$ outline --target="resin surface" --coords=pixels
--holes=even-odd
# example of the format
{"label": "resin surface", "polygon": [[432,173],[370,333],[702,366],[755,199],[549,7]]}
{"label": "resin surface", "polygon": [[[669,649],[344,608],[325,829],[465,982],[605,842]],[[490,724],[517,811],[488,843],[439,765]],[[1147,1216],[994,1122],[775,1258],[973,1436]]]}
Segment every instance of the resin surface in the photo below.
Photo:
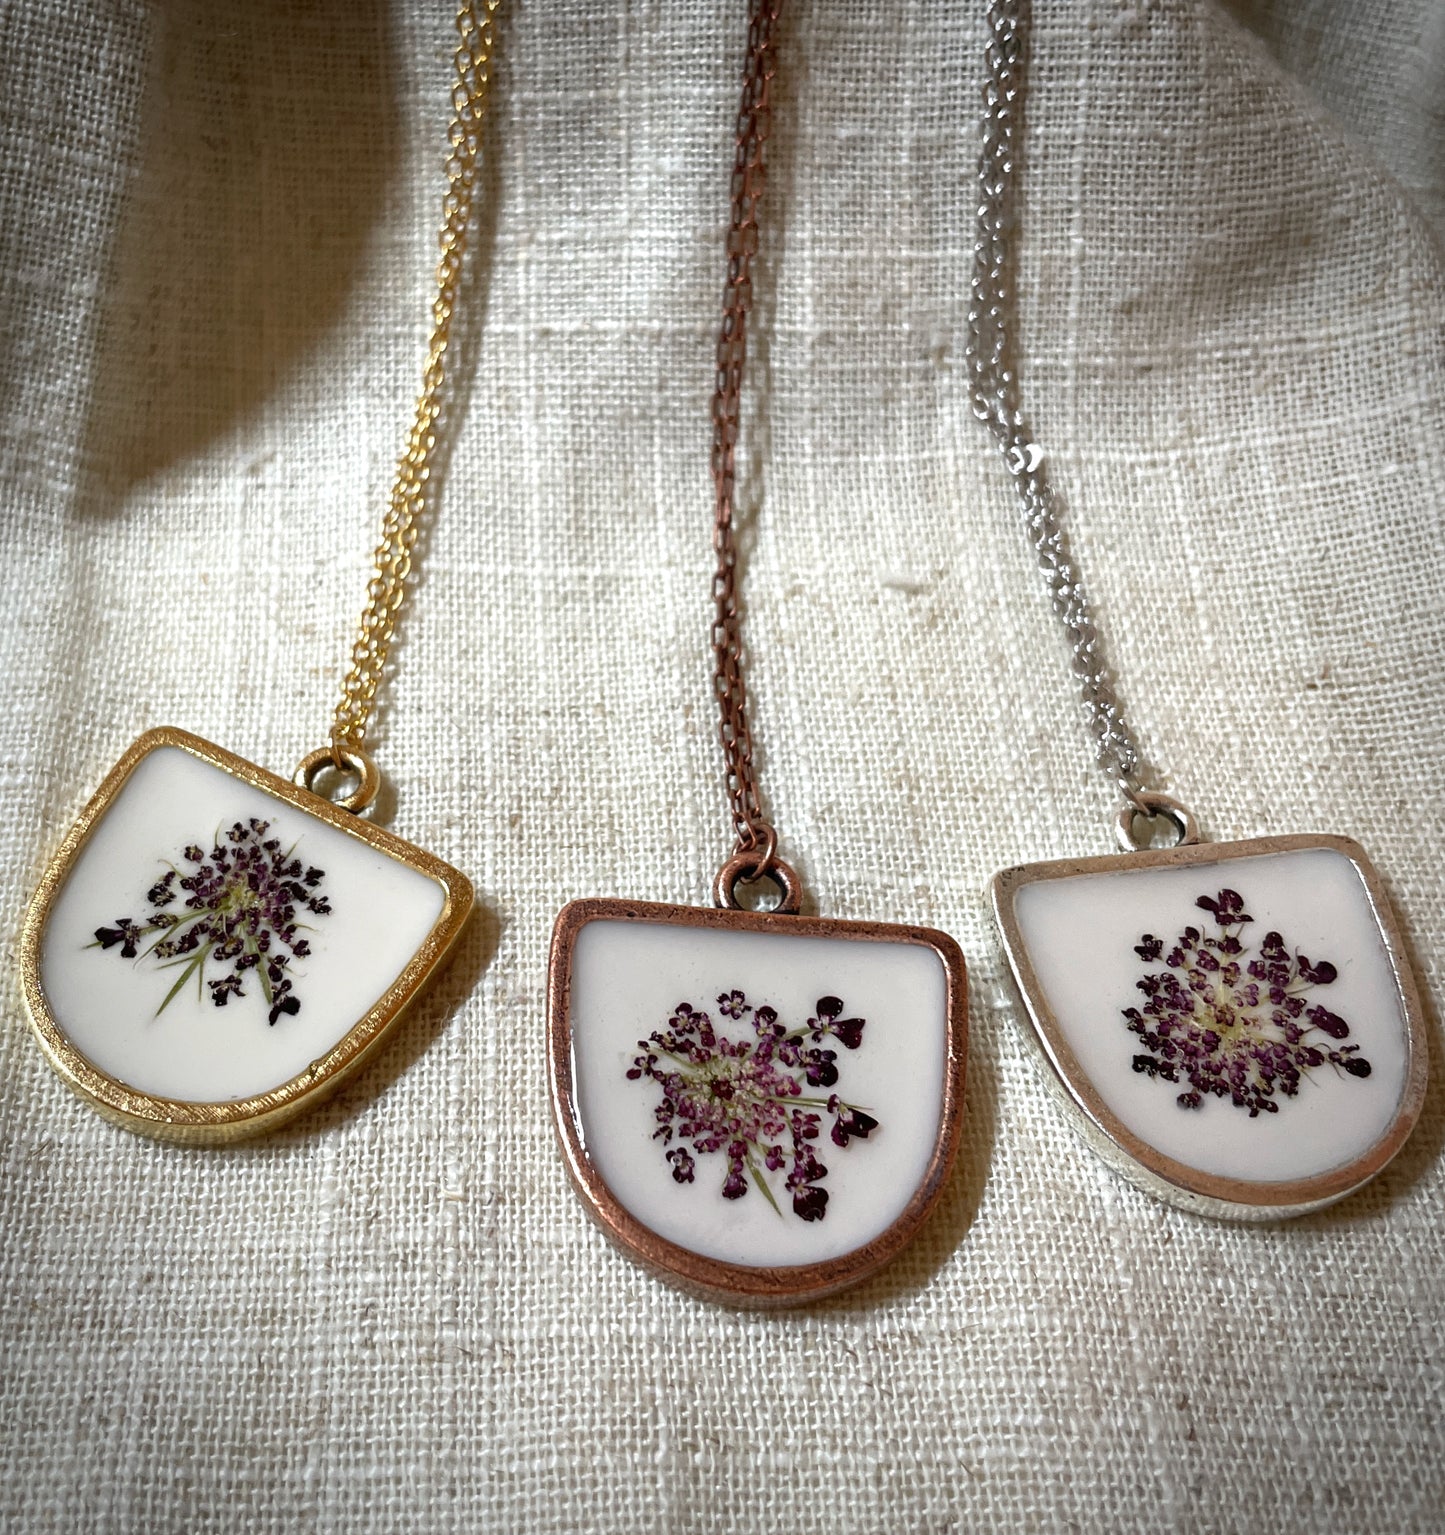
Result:
{"label": "resin surface", "polygon": [[873,1242],[897,1222],[926,1180],[941,1136],[948,1066],[949,976],[937,951],[923,944],[639,921],[591,920],[580,928],[571,951],[569,998],[573,1107],[580,1144],[615,1199],[651,1232],[703,1257],[754,1267],[805,1265],[840,1258]]}
{"label": "resin surface", "polygon": [[1196,862],[1028,879],[1013,892],[1013,915],[1033,981],[1032,1011],[1047,1015],[1040,1037],[1063,1077],[1076,1072],[1122,1126],[1160,1154],[1210,1177],[1262,1184],[1319,1178],[1366,1157],[1395,1127],[1411,1073],[1410,1025],[1377,910],[1356,863],[1335,847],[1317,846],[1209,861],[1207,846]]}

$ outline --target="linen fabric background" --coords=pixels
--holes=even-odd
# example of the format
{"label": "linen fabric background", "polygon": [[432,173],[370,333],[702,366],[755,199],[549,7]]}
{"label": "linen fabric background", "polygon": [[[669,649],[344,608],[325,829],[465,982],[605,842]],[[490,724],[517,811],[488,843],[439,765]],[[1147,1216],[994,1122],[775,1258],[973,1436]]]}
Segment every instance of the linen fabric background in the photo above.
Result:
{"label": "linen fabric background", "polygon": [[[29,1035],[13,956],[24,905],[61,835],[126,743],[153,724],[178,723],[282,772],[323,741],[418,375],[438,210],[451,37],[446,3],[72,3],[0,9],[0,368],[5,589],[0,850],[6,985],[0,1044],[0,1525],[27,1531],[462,1531],[1433,1530],[1445,1519],[1443,1082],[1438,1066],[1419,1130],[1387,1174],[1333,1211],[1273,1228],[1217,1226],[1157,1205],[1111,1177],[1046,1100],[1008,995],[983,890],[1000,866],[1111,848],[1112,789],[1094,769],[1068,667],[995,450],[968,411],[964,364],[983,8],[931,0],[787,7],[744,453],[747,636],[765,797],[823,913],[936,925],[970,956],[973,1010],[964,1147],[938,1215],[899,1263],[847,1296],[791,1314],[735,1314],[683,1297],[632,1268],[586,1221],[555,1152],[544,1084],[544,975],[554,913],[582,894],[702,902],[729,843],[709,685],[708,405],[745,7],[708,0],[505,4],[481,206],[434,517],[376,729],[390,826],[470,873],[482,906],[453,961],[373,1065],[294,1129],[231,1150],[168,1149],[113,1130],[65,1092]],[[1441,984],[1445,562],[1441,557],[1445,19],[1437,2],[1060,0],[1037,15],[1020,273],[1026,384],[1129,713],[1161,775],[1219,838],[1304,829],[1353,833],[1384,871],[1430,999]]]}

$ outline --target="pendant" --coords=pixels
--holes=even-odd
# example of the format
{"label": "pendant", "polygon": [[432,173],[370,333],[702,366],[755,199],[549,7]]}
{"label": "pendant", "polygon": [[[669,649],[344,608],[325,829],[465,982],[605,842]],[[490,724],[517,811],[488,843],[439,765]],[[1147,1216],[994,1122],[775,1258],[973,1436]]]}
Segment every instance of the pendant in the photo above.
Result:
{"label": "pendant", "polygon": [[353,814],[371,801],[379,779],[365,755],[343,750],[342,757],[363,779],[353,795],[336,804],[301,786],[333,758],[329,747],[308,757],[293,784],[183,730],[164,728],[145,733],[129,748],[85,809],[48,868],[30,907],[22,940],[22,965],[32,1024],[48,1059],[68,1085],[107,1118],[129,1129],[171,1141],[218,1143],[271,1129],[331,1091],[375,1047],[457,938],[474,902],[470,882],[450,866]]}
{"label": "pendant", "polygon": [[[1419,995],[1382,882],[1357,843],[1334,835],[1275,836],[1221,844],[1199,843],[1191,816],[1165,795],[1143,795],[1149,810],[1174,820],[1182,839],[1178,846],[1016,867],[996,876],[991,895],[1003,943],[1049,1081],[1086,1140],[1115,1170],[1147,1192],[1194,1212],[1228,1219],[1265,1220],[1303,1214],[1342,1199],[1380,1171],[1404,1144],[1420,1112],[1426,1083],[1427,1049]],[[1133,808],[1120,815],[1120,841],[1132,849]]]}
{"label": "pendant", "polygon": [[549,971],[548,1061],[555,1123],[567,1169],[590,1215],[626,1254],[664,1279],[702,1297],[741,1306],[790,1306],[833,1293],[874,1273],[910,1241],[936,1203],[959,1145],[967,1036],[965,961],[955,942],[941,932],[898,925],[797,916],[797,877],[780,861],[768,866],[785,899],[770,913],[737,910],[731,888],[748,855],[738,855],[718,877],[719,910],[599,898],[571,902],[556,919]]}

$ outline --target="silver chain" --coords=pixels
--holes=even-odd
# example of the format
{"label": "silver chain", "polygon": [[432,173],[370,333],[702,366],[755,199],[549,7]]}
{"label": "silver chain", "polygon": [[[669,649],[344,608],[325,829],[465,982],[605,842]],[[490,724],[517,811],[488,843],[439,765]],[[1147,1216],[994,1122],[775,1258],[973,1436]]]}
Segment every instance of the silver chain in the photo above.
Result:
{"label": "silver chain", "polygon": [[1022,413],[1015,356],[1011,239],[1015,229],[1016,179],[1026,65],[1029,0],[993,0],[988,9],[987,76],[984,88],[983,138],[978,171],[978,222],[968,324],[967,350],[973,411],[996,438],[1020,500],[1025,531],[1042,570],[1052,603],[1068,638],[1089,728],[1096,741],[1098,762],[1135,808],[1145,809],[1146,792],[1140,781],[1140,752],[1113,687],[1079,571],[1072,560],[1043,456]]}

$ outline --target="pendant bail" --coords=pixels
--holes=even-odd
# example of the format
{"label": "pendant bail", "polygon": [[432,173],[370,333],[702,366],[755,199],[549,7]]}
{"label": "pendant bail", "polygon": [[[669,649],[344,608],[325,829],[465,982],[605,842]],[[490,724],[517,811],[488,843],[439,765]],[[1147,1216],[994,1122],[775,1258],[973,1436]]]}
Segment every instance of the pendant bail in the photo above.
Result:
{"label": "pendant bail", "polygon": [[1141,818],[1150,823],[1162,818],[1170,823],[1177,833],[1173,846],[1193,845],[1202,841],[1197,820],[1189,809],[1173,797],[1159,792],[1138,789],[1121,779],[1119,785],[1128,802],[1119,811],[1116,818],[1116,838],[1122,852],[1135,852],[1151,845],[1148,839],[1140,840],[1136,834],[1136,821]]}
{"label": "pendant bail", "polygon": [[[295,784],[355,815],[361,815],[375,802],[381,786],[381,775],[373,760],[359,744],[334,740],[331,744],[314,750],[302,759],[293,776]],[[340,776],[332,781],[331,788],[336,790],[348,775],[357,779],[356,785],[350,792],[343,794],[316,788],[316,779],[327,772]]]}

